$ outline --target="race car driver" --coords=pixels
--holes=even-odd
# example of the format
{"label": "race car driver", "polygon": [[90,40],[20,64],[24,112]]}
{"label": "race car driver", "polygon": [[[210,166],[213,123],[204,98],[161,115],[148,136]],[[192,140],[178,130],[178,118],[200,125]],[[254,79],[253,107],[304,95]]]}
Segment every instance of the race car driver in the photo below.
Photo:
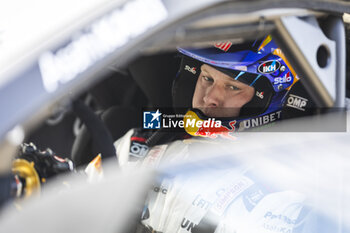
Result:
{"label": "race car driver", "polygon": [[[177,113],[183,113],[185,121],[203,121],[215,118],[222,123],[217,127],[206,127],[189,124],[183,128],[192,136],[202,136],[214,138],[221,137],[230,137],[234,131],[241,131],[268,124],[282,119],[282,109],[286,98],[291,91],[291,87],[297,85],[298,77],[281,51],[269,35],[262,40],[257,40],[252,43],[235,45],[230,42],[215,44],[205,48],[178,48],[182,58],[181,65],[173,85],[173,105]],[[124,137],[132,140],[118,140],[124,146],[117,146],[118,158],[122,164],[134,157],[138,158],[146,155],[147,148],[160,144],[164,144],[189,135],[185,134],[170,132],[162,129],[154,133],[143,129],[133,129]],[[131,148],[129,156],[121,156],[124,152],[129,154],[129,149],[124,148]],[[190,105],[190,111],[186,111]]]}
{"label": "race car driver", "polygon": [[[184,127],[187,133],[195,137],[189,138],[180,133],[172,137],[161,131],[151,133],[144,130],[133,129],[115,143],[120,166],[156,166],[163,162],[172,162],[188,160],[201,155],[198,151],[203,151],[209,139],[221,137],[230,139],[234,138],[233,131],[241,131],[273,122],[282,118],[281,112],[285,98],[298,77],[270,36],[238,49],[230,42],[220,43],[205,49],[179,48],[180,53],[183,54],[181,67],[173,86],[174,106],[178,108],[184,106],[192,106],[192,109],[185,114],[184,118],[203,122],[213,118],[220,119],[222,125],[217,127],[192,124],[195,126]],[[253,171],[244,167],[234,169],[230,168],[211,171],[184,172],[176,175],[165,172],[150,191],[142,216],[142,220],[137,232],[301,232],[304,226],[305,219],[309,212],[304,195],[292,190],[280,190],[269,187],[256,177]],[[197,136],[207,137],[200,141]]]}

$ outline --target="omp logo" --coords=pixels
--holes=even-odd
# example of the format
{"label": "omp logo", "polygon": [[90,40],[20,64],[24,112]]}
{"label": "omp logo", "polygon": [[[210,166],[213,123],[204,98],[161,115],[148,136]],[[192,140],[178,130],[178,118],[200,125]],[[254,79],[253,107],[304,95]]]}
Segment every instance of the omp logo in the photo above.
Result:
{"label": "omp logo", "polygon": [[275,86],[277,84],[282,84],[287,83],[292,81],[292,77],[290,76],[290,72],[286,73],[284,76],[280,77],[274,78],[274,82]]}
{"label": "omp logo", "polygon": [[256,96],[260,98],[261,99],[265,98],[264,97],[264,92],[260,92],[256,91]]}
{"label": "omp logo", "polygon": [[143,115],[143,128],[146,129],[160,129],[161,125],[161,121],[160,116],[163,115],[159,112],[159,108],[157,111],[151,111],[153,112],[148,111],[144,112]]}
{"label": "omp logo", "polygon": [[196,74],[196,67],[192,67],[192,68],[189,66],[187,65],[186,64],[184,69],[192,73],[192,74]]}
{"label": "omp logo", "polygon": [[272,73],[279,69],[280,67],[280,62],[276,60],[269,60],[271,61],[267,61],[259,65],[258,70],[260,73],[267,74]]}
{"label": "omp logo", "polygon": [[287,104],[286,105],[293,108],[303,111],[305,111],[305,108],[303,108],[307,105],[308,99],[298,96],[291,94],[290,95],[287,100]]}

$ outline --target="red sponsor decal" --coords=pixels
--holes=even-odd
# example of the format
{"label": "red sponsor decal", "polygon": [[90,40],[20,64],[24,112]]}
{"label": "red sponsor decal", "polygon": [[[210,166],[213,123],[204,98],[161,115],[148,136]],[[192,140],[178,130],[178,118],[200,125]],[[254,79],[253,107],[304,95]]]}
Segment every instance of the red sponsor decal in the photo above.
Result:
{"label": "red sponsor decal", "polygon": [[131,137],[131,141],[145,142],[146,140],[146,138],[138,137]]}
{"label": "red sponsor decal", "polygon": [[215,47],[220,49],[224,51],[225,52],[227,52],[230,48],[232,45],[233,44],[229,41],[226,42],[216,43],[215,42],[214,47]]}
{"label": "red sponsor decal", "polygon": [[232,139],[236,139],[235,137],[230,135],[229,133],[235,131],[235,128],[236,120],[229,122],[231,129],[228,128],[224,126],[217,127],[213,126],[205,127],[203,126],[199,128],[195,134],[201,136],[203,136],[213,138],[217,138],[218,134],[219,135],[225,138]]}

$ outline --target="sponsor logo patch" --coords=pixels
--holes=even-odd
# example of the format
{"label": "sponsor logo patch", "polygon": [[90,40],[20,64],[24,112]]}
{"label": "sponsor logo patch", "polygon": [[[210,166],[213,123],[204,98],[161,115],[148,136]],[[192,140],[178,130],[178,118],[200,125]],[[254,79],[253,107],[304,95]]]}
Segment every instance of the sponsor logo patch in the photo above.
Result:
{"label": "sponsor logo patch", "polygon": [[256,96],[260,98],[261,99],[265,98],[264,97],[264,92],[260,92],[256,91]]}
{"label": "sponsor logo patch", "polygon": [[192,229],[198,224],[196,224],[188,219],[184,218],[183,219],[181,223],[181,228],[185,229],[188,232],[192,232]]}
{"label": "sponsor logo patch", "polygon": [[234,200],[244,191],[252,185],[253,185],[253,181],[248,178],[244,177],[241,178],[241,179],[234,181],[230,184],[221,192],[219,197],[218,199],[213,205],[211,209],[212,212],[220,216],[224,213],[227,208],[231,203]]}
{"label": "sponsor logo patch", "polygon": [[130,145],[130,155],[131,155],[138,158],[142,158],[146,156],[149,150],[148,146],[145,145],[135,141],[132,141]]}
{"label": "sponsor logo patch", "polygon": [[293,108],[297,109],[301,111],[305,111],[305,106],[307,105],[308,99],[298,96],[291,94],[290,95],[287,100],[287,104],[286,105]]}
{"label": "sponsor logo patch", "polygon": [[277,84],[281,84],[288,83],[292,81],[292,77],[290,76],[290,72],[286,73],[284,76],[280,77],[274,78],[274,82],[275,86]]}
{"label": "sponsor logo patch", "polygon": [[214,46],[215,47],[225,52],[227,52],[230,48],[232,46],[232,42],[228,41],[226,42],[215,43]]}
{"label": "sponsor logo patch", "polygon": [[280,119],[281,117],[281,111],[277,111],[263,116],[261,116],[247,120],[244,120],[244,121],[240,123],[240,128],[245,129],[256,127],[270,123]]}
{"label": "sponsor logo patch", "polygon": [[270,211],[269,211],[265,213],[264,218],[267,219],[274,220],[278,220],[283,222],[287,224],[292,224],[292,225],[296,224],[296,219],[293,219],[285,215],[281,214],[275,214]]}
{"label": "sponsor logo patch", "polygon": [[276,60],[269,60],[271,61],[267,61],[259,65],[258,70],[258,72],[265,74],[273,73],[273,72],[277,71],[280,67],[280,62]]}
{"label": "sponsor logo patch", "polygon": [[187,71],[191,72],[192,74],[196,74],[197,72],[196,71],[196,67],[191,67],[187,65],[186,64],[184,69]]}

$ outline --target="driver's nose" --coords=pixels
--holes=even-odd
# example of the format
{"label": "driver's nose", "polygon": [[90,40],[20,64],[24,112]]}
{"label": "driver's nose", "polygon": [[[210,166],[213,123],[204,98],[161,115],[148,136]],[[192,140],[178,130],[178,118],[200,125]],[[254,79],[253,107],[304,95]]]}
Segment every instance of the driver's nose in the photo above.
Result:
{"label": "driver's nose", "polygon": [[205,93],[205,95],[203,99],[205,106],[206,107],[221,107],[222,105],[223,100],[224,96],[224,90],[218,85],[216,84],[214,84],[208,88],[207,89]]}

